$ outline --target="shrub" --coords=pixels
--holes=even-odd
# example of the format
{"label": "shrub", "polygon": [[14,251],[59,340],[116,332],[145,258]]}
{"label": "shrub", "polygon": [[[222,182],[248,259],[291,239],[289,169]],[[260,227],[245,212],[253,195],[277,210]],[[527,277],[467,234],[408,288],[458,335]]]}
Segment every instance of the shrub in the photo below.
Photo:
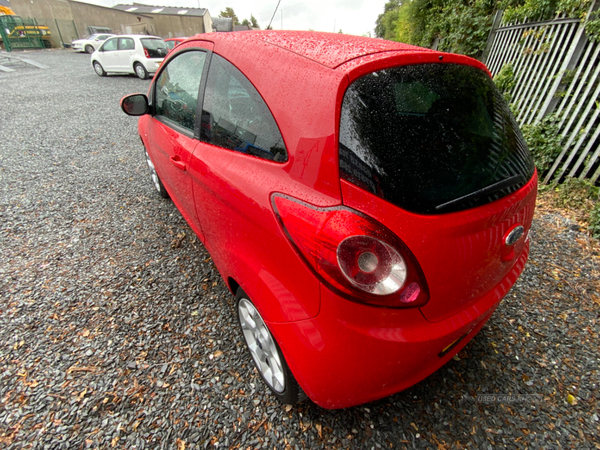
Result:
{"label": "shrub", "polygon": [[563,148],[562,144],[563,136],[559,134],[557,119],[553,114],[542,119],[539,123],[522,126],[523,134],[534,159],[535,164],[540,174],[545,174],[550,168],[560,153]]}
{"label": "shrub", "polygon": [[558,192],[558,202],[560,206],[573,208],[574,209],[585,209],[591,200],[597,200],[598,198],[600,188],[597,187],[587,180],[581,180],[577,178],[567,177],[563,184],[559,185],[556,189]]}
{"label": "shrub", "polygon": [[589,230],[590,234],[595,238],[600,239],[600,202],[596,202],[594,207],[590,213]]}

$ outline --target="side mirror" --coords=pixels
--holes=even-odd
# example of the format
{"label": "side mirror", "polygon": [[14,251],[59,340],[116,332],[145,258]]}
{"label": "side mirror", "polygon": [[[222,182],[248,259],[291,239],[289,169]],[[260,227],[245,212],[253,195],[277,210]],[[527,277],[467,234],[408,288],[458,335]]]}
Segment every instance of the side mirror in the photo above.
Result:
{"label": "side mirror", "polygon": [[147,95],[143,94],[131,94],[124,97],[120,100],[120,104],[121,108],[127,115],[134,116],[141,116],[148,113],[149,108]]}

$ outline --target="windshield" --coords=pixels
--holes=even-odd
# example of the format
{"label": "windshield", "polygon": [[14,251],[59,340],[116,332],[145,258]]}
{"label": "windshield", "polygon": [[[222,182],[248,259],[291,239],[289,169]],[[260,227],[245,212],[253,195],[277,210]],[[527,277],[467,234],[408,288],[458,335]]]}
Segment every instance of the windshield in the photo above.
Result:
{"label": "windshield", "polygon": [[168,47],[162,39],[150,38],[142,38],[141,41],[144,48],[147,52],[149,58],[163,58],[168,52]]}
{"label": "windshield", "polygon": [[339,153],[340,177],[402,208],[416,213],[435,214],[461,210],[492,202],[515,191],[527,183],[534,171],[534,165],[521,133],[506,103],[488,75],[481,70],[468,66],[449,64],[422,64],[388,69],[369,74],[355,81],[346,91],[341,111]]}

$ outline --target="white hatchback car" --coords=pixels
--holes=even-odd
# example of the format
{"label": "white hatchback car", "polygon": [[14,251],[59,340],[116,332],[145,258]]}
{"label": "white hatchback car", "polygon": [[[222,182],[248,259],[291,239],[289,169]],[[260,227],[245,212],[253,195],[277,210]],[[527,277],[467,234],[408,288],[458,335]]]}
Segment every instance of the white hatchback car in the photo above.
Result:
{"label": "white hatchback car", "polygon": [[92,54],[91,61],[93,67],[96,73],[100,76],[104,76],[108,73],[127,73],[136,74],[139,78],[144,79],[148,78],[149,74],[157,71],[169,50],[163,39],[157,36],[141,35],[119,35],[106,40],[102,46]]}
{"label": "white hatchback car", "polygon": [[79,52],[85,52],[90,54],[97,50],[108,37],[116,36],[113,34],[93,34],[87,38],[75,40],[71,42],[71,47],[74,51]]}

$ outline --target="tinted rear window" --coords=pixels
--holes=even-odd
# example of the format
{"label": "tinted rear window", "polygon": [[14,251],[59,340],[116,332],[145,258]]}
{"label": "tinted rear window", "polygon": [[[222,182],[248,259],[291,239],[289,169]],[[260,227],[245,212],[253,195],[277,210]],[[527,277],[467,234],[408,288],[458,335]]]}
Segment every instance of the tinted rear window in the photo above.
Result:
{"label": "tinted rear window", "polygon": [[144,48],[147,51],[150,58],[161,58],[165,57],[169,50],[166,45],[164,41],[160,39],[142,38],[141,41]]}
{"label": "tinted rear window", "polygon": [[341,112],[339,156],[341,177],[404,209],[417,213],[436,214],[462,210],[492,202],[517,190],[526,184],[533,174],[534,165],[521,133],[506,103],[488,75],[481,70],[468,66],[448,64],[424,64],[387,69],[367,75],[355,81],[346,91]]}

